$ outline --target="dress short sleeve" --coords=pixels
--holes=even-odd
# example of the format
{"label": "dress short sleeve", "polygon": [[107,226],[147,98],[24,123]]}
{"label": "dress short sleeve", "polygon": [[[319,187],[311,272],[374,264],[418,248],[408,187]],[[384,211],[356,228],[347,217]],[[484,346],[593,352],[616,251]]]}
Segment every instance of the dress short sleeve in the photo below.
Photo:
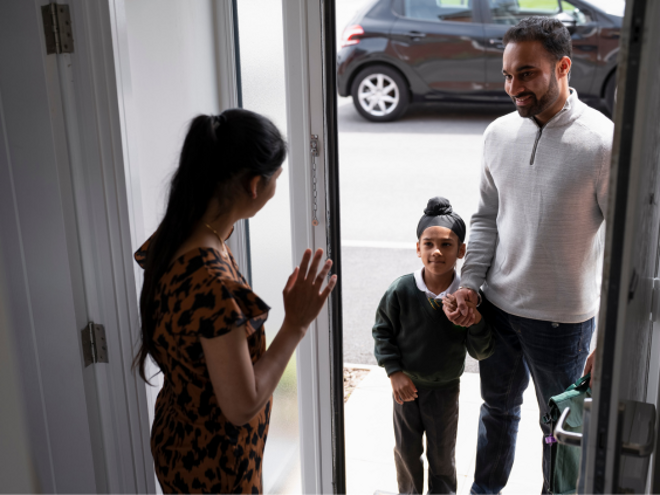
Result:
{"label": "dress short sleeve", "polygon": [[[214,338],[225,334],[237,327],[245,326],[248,336],[259,330],[267,319],[270,307],[262,300],[247,286],[233,280],[221,279],[216,279],[211,291],[196,295],[196,302],[191,309],[193,313],[197,313],[199,320],[198,331],[199,335],[205,338]],[[213,303],[213,310],[209,313],[203,310],[209,307]],[[200,307],[195,307],[197,303]]]}
{"label": "dress short sleeve", "polygon": [[151,241],[151,237],[142,244],[134,254],[134,258],[140,267],[144,269],[146,268],[147,254],[149,245]]}

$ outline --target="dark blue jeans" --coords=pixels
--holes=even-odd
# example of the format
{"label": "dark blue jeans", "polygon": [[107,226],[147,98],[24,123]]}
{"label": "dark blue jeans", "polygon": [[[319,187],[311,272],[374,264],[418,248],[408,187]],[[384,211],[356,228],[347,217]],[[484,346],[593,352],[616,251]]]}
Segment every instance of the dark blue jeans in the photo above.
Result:
{"label": "dark blue jeans", "polygon": [[[523,393],[529,384],[530,374],[534,382],[541,417],[548,412],[548,402],[551,397],[560,393],[582,376],[594,328],[594,318],[578,324],[567,324],[536,320],[515,316],[503,311],[484,299],[479,309],[491,326],[495,341],[495,354],[479,363],[483,404],[480,413],[475,479],[471,489],[472,493],[499,493],[507,483],[514,459]],[[541,493],[547,493],[550,485],[550,447],[543,442],[543,467],[544,485]],[[551,433],[549,426],[540,421],[544,436]]]}

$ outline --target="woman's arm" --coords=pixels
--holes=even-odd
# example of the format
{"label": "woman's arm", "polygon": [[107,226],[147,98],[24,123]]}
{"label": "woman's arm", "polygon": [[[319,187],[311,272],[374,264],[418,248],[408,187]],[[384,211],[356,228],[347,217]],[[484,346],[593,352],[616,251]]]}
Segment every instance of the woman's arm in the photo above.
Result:
{"label": "woman's arm", "polygon": [[275,389],[296,347],[305,335],[308,327],[317,316],[336,283],[336,276],[332,276],[325,289],[320,290],[333,263],[328,259],[317,276],[317,270],[323,253],[321,249],[317,250],[308,271],[311,254],[309,248],[304,254],[300,267],[296,268],[287,283],[283,292],[285,311],[285,317],[282,327],[264,355],[253,365],[250,357],[245,327],[238,327],[226,334],[212,339],[200,338],[209,373],[220,408],[229,421],[236,425],[241,425],[250,421],[263,407]]}

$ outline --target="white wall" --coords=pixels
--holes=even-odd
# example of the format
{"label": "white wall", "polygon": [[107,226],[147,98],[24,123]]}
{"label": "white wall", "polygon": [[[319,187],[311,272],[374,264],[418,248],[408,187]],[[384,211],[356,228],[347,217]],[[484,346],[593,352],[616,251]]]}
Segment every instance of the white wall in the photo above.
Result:
{"label": "white wall", "polygon": [[0,491],[7,493],[34,493],[38,491],[38,484],[28,448],[29,442],[26,432],[26,426],[24,418],[23,398],[19,390],[19,373],[18,364],[15,358],[17,354],[9,327],[9,316],[5,298],[6,292],[4,272],[0,264],[0,395],[1,399],[0,404]]}
{"label": "white wall", "polygon": [[169,180],[178,162],[179,152],[190,120],[200,113],[218,113],[220,109],[214,34],[214,13],[213,0],[128,0],[125,3],[132,93],[129,97],[134,117],[133,142],[137,147],[132,158],[138,161],[145,239],[156,229],[164,211]]}
{"label": "white wall", "polygon": [[[214,37],[214,26],[217,13],[213,0],[128,0],[124,3],[128,43],[129,75],[130,86],[125,84],[125,98],[129,114],[128,141],[132,147],[130,156],[134,212],[136,226],[143,225],[143,230],[134,241],[138,246],[155,231],[164,213],[171,176],[178,165],[179,154],[189,123],[196,115],[221,112],[217,60],[216,41]],[[162,374],[152,378],[153,387],[147,387],[149,403],[150,422],[152,422],[155,400],[162,383]],[[147,368],[148,375],[157,372],[157,367]]]}

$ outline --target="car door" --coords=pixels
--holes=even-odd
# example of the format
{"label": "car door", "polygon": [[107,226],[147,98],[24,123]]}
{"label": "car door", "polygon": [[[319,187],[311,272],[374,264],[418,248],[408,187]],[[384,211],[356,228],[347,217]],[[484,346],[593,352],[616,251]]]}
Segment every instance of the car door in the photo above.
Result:
{"label": "car door", "polygon": [[540,7],[525,7],[530,3],[517,0],[481,0],[482,4],[486,42],[485,52],[486,66],[486,90],[493,96],[501,95],[505,97],[502,72],[503,37],[507,30],[524,18],[534,15],[550,16],[559,19],[565,24],[572,36],[573,52],[573,65],[571,71],[570,86],[575,88],[580,96],[587,96],[592,94],[593,79],[598,62],[599,28],[595,13],[577,2],[565,0],[547,1]]}
{"label": "car door", "polygon": [[391,32],[392,44],[398,56],[413,69],[422,80],[428,85],[430,97],[475,96],[483,91],[485,82],[484,65],[483,27],[478,10],[473,8],[475,0],[399,0],[396,8],[398,15]]}

